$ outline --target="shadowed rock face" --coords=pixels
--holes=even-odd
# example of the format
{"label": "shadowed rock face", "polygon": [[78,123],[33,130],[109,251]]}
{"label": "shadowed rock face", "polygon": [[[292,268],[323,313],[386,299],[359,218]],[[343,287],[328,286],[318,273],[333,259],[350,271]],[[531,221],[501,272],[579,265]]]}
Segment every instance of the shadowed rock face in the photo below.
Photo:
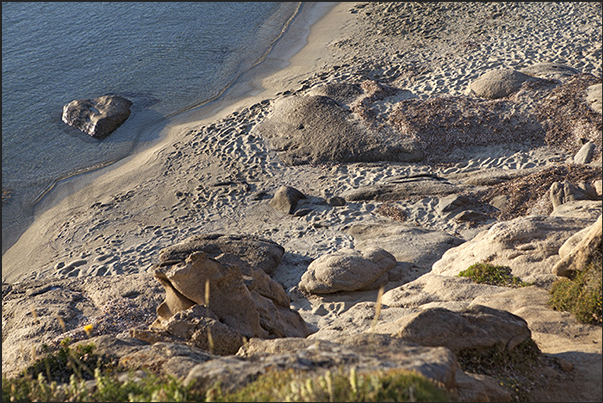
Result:
{"label": "shadowed rock face", "polygon": [[75,100],[64,106],[62,118],[63,122],[84,132],[96,138],[102,138],[106,137],[118,128],[121,124],[127,120],[131,113],[130,108],[132,102],[125,98],[114,95],[108,95],[92,99]]}

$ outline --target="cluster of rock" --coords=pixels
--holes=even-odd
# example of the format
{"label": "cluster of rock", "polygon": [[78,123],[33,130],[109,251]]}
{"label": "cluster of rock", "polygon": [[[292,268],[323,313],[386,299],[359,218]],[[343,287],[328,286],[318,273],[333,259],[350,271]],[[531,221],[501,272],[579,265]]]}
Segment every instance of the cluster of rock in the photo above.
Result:
{"label": "cluster of rock", "polygon": [[[245,341],[252,338],[305,337],[310,334],[306,324],[297,312],[290,309],[290,299],[280,284],[276,283],[266,272],[271,272],[279,263],[284,249],[270,241],[251,237],[215,236],[205,238],[196,237],[163,251],[161,265],[155,272],[155,278],[165,287],[166,299],[157,309],[158,318],[150,327],[150,331],[133,331],[136,337],[152,341],[175,338],[220,355],[235,354]],[[240,256],[222,251],[221,244],[227,250],[243,249],[251,253]],[[175,257],[186,255],[183,262],[175,263]],[[256,261],[261,268],[251,266],[248,261]],[[215,258],[203,249],[219,253]]]}
{"label": "cluster of rock", "polygon": [[[581,163],[588,163],[601,150],[600,79],[562,64],[541,63],[519,70],[505,68],[490,70],[470,83],[464,96],[433,97],[423,100],[408,91],[369,80],[358,84],[334,82],[311,88],[276,100],[269,116],[257,126],[257,131],[280,156],[283,161],[293,165],[310,163],[375,161],[440,163],[460,161],[450,152],[455,149],[496,144],[524,143],[533,146],[556,146],[574,154],[586,142],[591,149],[580,154]],[[567,132],[575,132],[576,140],[568,140]]]}
{"label": "cluster of rock", "polygon": [[[547,287],[561,276],[572,277],[597,257],[601,249],[601,178],[578,183],[556,181],[544,196],[551,205],[551,213],[521,216],[497,223],[492,215],[505,201],[493,197],[483,202],[468,191],[528,176],[526,172],[509,173],[492,170],[458,181],[434,174],[388,178],[388,182],[361,186],[320,201],[288,185],[278,188],[268,205],[288,216],[303,217],[322,204],[338,208],[357,201],[381,202],[433,197],[438,216],[483,228],[468,240],[442,231],[428,230],[406,222],[357,223],[342,230],[353,239],[354,248],[343,248],[312,260],[296,286],[307,301],[344,295],[384,288],[383,298],[354,304],[325,326],[310,326],[293,306],[291,296],[272,277],[286,250],[274,241],[250,235],[200,234],[161,250],[153,274],[26,282],[3,286],[3,369],[12,374],[36,357],[18,348],[20,342],[57,344],[64,336],[96,344],[100,353],[116,355],[124,368],[152,368],[176,376],[197,387],[209,387],[219,380],[228,392],[272,369],[286,367],[317,374],[333,368],[356,369],[360,372],[388,368],[412,369],[440,382],[461,401],[511,401],[511,394],[490,377],[460,371],[458,356],[498,353],[510,354],[530,340],[550,313],[543,310]],[[391,161],[395,162],[444,161],[451,148],[510,142],[557,145],[575,153],[573,163],[584,165],[600,159],[601,142],[600,87],[597,79],[561,65],[545,64],[517,71],[508,69],[491,71],[471,84],[469,96],[419,100],[406,92],[371,80],[357,84],[335,83],[313,87],[308,92],[276,100],[271,114],[258,127],[259,132],[289,165],[323,162]],[[129,100],[102,97],[65,106],[64,120],[94,136],[105,137],[129,116]],[[513,275],[534,285],[526,292],[472,282],[457,275],[472,264],[483,261],[510,267]],[[567,94],[573,111],[566,120],[582,129],[571,142],[557,137],[558,114],[541,115],[536,111],[556,109],[559,95]],[[128,110],[117,119],[99,117],[117,103]],[[94,323],[94,337],[88,341],[82,327]],[[571,365],[560,365],[563,371],[571,371]],[[518,107],[512,103],[532,99]]]}

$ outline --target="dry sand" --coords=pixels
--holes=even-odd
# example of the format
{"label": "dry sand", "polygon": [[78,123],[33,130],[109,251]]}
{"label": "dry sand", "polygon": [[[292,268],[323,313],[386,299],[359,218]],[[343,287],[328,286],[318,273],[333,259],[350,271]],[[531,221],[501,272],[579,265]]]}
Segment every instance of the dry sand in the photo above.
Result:
{"label": "dry sand", "polygon": [[[2,282],[15,282],[36,278],[126,274],[151,271],[161,249],[198,233],[254,234],[269,238],[286,248],[282,263],[272,277],[293,293],[311,260],[346,247],[354,247],[354,238],[346,230],[353,224],[384,224],[392,221],[377,213],[385,202],[351,201],[338,208],[320,204],[320,200],[356,189],[415,175],[437,174],[451,178],[492,169],[507,170],[536,169],[572,159],[572,153],[546,147],[530,148],[509,143],[464,150],[463,162],[443,167],[418,163],[373,163],[286,165],[258,134],[256,125],[268,116],[273,100],[329,82],[359,82],[370,78],[406,90],[401,96],[386,98],[378,107],[386,115],[400,97],[456,96],[465,94],[470,82],[489,70],[504,67],[519,69],[546,62],[559,63],[601,78],[601,6],[597,3],[496,3],[350,3],[326,3],[302,15],[264,62],[240,80],[241,84],[219,101],[170,119],[158,142],[110,167],[60,184],[38,207],[34,223],[3,256]],[[488,226],[477,227],[448,220],[434,213],[438,199],[401,200],[397,206],[408,213],[407,221],[430,230],[442,231],[469,240]],[[308,322],[317,327],[326,326],[361,301],[375,301],[375,291],[334,298],[310,299],[300,298],[293,302]],[[268,200],[280,185],[291,185],[308,196],[313,212],[303,216],[288,215],[269,207]],[[312,19],[330,7],[330,11],[316,23]],[[551,350],[560,350],[559,342],[548,340]],[[600,334],[597,345],[592,350],[600,355]]]}
{"label": "dry sand", "polygon": [[[489,168],[516,169],[539,167],[573,157],[561,150],[535,149],[505,145],[480,148],[464,162],[444,169],[428,165],[373,163],[305,165],[292,167],[284,165],[257,134],[254,125],[270,113],[268,101],[289,92],[331,81],[356,82],[363,77],[373,78],[406,90],[420,99],[446,94],[461,95],[471,81],[490,69],[502,67],[519,68],[545,62],[561,63],[601,77],[601,43],[593,39],[600,38],[600,27],[587,18],[601,12],[595,3],[540,3],[517,5],[510,3],[444,3],[450,18],[445,24],[434,12],[391,21],[387,7],[403,7],[403,3],[377,3],[366,6],[361,3],[326,3],[300,17],[289,33],[275,48],[266,61],[242,78],[239,86],[221,100],[171,119],[161,131],[161,140],[113,166],[60,184],[37,208],[35,222],[3,256],[3,281],[15,282],[24,279],[54,275],[55,267],[83,260],[79,276],[111,261],[113,273],[143,272],[153,264],[158,250],[197,232],[241,232],[270,237],[303,262],[342,247],[351,246],[351,239],[339,230],[348,223],[379,218],[374,212],[380,203],[349,203],[342,209],[325,211],[324,216],[284,217],[268,207],[266,199],[253,200],[254,193],[263,191],[271,195],[279,185],[291,185],[309,196],[324,197],[396,177],[437,172],[449,175]],[[445,222],[431,222],[419,204],[413,208],[416,223],[429,228],[457,231]],[[301,47],[307,24],[332,6],[332,10],[313,25],[305,46],[291,57]],[[393,97],[381,106],[386,114],[397,99]],[[294,285],[297,276],[279,279],[288,287]],[[317,220],[322,226],[319,231],[312,225]],[[267,72],[283,68],[266,78]],[[381,18],[379,25],[370,18]],[[409,19],[415,22],[399,25]],[[474,231],[465,234],[469,239]]]}

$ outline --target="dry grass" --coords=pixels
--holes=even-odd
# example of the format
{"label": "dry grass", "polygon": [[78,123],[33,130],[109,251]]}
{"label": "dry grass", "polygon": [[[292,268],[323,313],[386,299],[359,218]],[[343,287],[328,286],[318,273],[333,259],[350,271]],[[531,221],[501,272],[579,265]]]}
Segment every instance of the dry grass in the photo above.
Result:
{"label": "dry grass", "polygon": [[545,140],[548,146],[557,147],[571,153],[576,153],[584,141],[591,141],[596,145],[595,160],[601,161],[602,131],[602,115],[592,110],[586,102],[586,89],[591,85],[601,83],[601,80],[590,74],[578,74],[566,83],[551,90],[549,94],[539,103],[535,112],[536,116],[546,130]]}
{"label": "dry grass", "polygon": [[510,199],[502,210],[496,213],[498,220],[510,220],[517,217],[526,215],[530,211],[534,212],[534,208],[538,206],[539,214],[549,214],[553,208],[549,198],[549,189],[554,182],[560,182],[566,180],[576,185],[580,182],[590,182],[602,178],[602,171],[601,167],[589,165],[573,165],[560,165],[544,168],[536,173],[491,186],[486,190],[478,192],[474,195],[480,201],[487,203],[498,195],[508,195]]}
{"label": "dry grass", "polygon": [[387,202],[380,205],[375,211],[377,214],[388,217],[395,221],[406,221],[408,215],[401,208],[394,206],[391,203]]}
{"label": "dry grass", "polygon": [[520,110],[519,106],[508,100],[484,100],[463,96],[429,98],[424,101],[416,99],[405,100],[397,103],[387,121],[402,135],[416,138],[421,144],[426,154],[425,161],[432,164],[458,162],[449,153],[455,148],[473,146],[488,146],[498,144],[507,144],[520,143],[532,146],[544,145],[545,132],[537,120],[531,115]]}

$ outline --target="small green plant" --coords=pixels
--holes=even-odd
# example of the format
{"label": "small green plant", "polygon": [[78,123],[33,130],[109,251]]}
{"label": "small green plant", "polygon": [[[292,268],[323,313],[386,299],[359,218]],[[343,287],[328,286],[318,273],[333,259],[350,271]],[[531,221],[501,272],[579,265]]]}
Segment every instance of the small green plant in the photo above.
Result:
{"label": "small green plant", "polygon": [[472,265],[467,269],[462,271],[457,275],[460,277],[467,277],[478,283],[491,285],[512,287],[514,288],[532,285],[532,283],[527,283],[516,277],[511,275],[511,269],[507,266],[497,266],[487,263],[477,263]]}
{"label": "small green plant", "polygon": [[442,386],[416,372],[399,369],[358,374],[353,368],[349,373],[345,373],[341,370],[335,373],[328,371],[323,375],[310,377],[304,376],[298,372],[290,369],[285,371],[272,371],[261,376],[256,380],[236,392],[224,395],[218,390],[210,390],[206,396],[207,401],[252,401],[261,402],[279,401],[312,402],[320,401],[329,402],[378,402],[395,401],[399,402],[410,401],[450,401],[450,397]]}
{"label": "small green plant", "polygon": [[58,350],[51,353],[47,345],[42,345],[45,355],[37,360],[23,371],[23,376],[30,375],[36,379],[41,372],[48,381],[55,381],[61,383],[68,382],[73,374],[78,378],[86,380],[93,379],[94,375],[93,368],[100,367],[106,368],[112,364],[107,357],[101,357],[94,353],[95,348],[95,344],[81,344],[74,348],[69,347],[70,339],[65,339]]}
{"label": "small green plant", "polygon": [[43,346],[47,354],[22,371],[19,377],[11,378],[2,377],[2,401],[54,401],[58,402],[73,401],[114,402],[131,401],[188,401],[199,401],[199,396],[192,394],[174,377],[157,375],[145,370],[143,376],[134,377],[132,370],[128,375],[128,380],[119,381],[116,375],[117,364],[111,357],[101,356],[94,353],[95,348],[94,344],[83,344],[73,348],[69,347],[70,339],[65,339],[58,350],[49,353],[47,346]]}
{"label": "small green plant", "polygon": [[579,322],[590,324],[602,324],[602,260],[600,251],[591,261],[585,269],[576,273],[573,279],[562,278],[554,282],[549,292],[550,297],[548,302],[548,306],[553,309],[561,311],[567,311],[573,314]]}

